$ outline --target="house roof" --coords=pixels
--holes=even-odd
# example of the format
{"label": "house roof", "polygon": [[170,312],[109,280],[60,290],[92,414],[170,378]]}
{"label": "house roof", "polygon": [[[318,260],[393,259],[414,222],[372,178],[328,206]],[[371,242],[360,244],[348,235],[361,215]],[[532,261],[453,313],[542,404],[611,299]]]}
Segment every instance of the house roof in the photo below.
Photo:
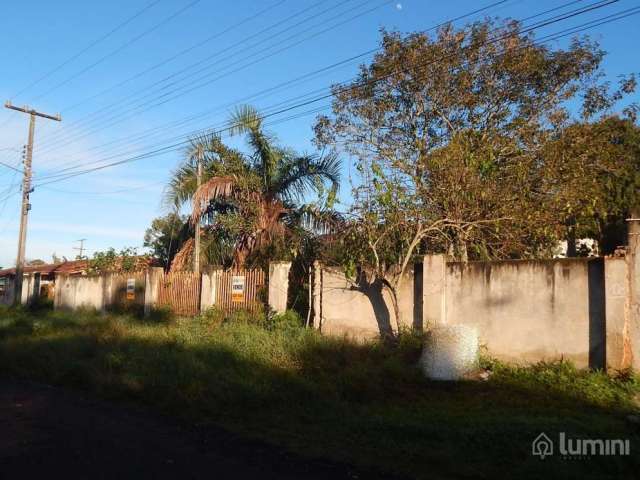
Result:
{"label": "house roof", "polygon": [[[24,266],[24,273],[38,273],[46,275],[49,275],[57,273],[76,274],[85,273],[88,267],[88,260],[77,260],[75,261],[70,261],[54,264],[47,264],[32,266]],[[13,276],[16,270],[14,267],[13,268],[0,270],[0,277]]]}
{"label": "house roof", "polygon": [[[23,270],[25,274],[35,273],[39,273],[43,275],[66,274],[72,275],[83,274],[87,272],[89,265],[89,260],[76,260],[74,261],[69,261],[53,264],[47,264],[31,266],[25,266]],[[137,268],[141,270],[149,267],[158,266],[159,264],[156,259],[149,257],[141,256],[137,258]],[[15,268],[0,270],[0,277],[12,276],[15,275]]]}

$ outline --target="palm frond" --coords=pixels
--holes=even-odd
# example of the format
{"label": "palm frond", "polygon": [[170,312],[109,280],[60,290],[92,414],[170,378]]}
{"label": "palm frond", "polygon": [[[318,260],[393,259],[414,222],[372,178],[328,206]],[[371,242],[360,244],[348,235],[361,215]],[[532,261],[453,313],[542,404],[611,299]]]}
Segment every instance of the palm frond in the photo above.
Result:
{"label": "palm frond", "polygon": [[191,270],[194,248],[195,242],[193,238],[188,238],[183,244],[179,252],[175,255],[171,264],[170,270],[171,272],[182,271],[187,271]]}
{"label": "palm frond", "polygon": [[192,222],[197,222],[207,210],[211,201],[218,199],[231,198],[234,192],[234,188],[236,184],[235,178],[230,176],[216,177],[211,178],[203,184],[193,194],[193,199]]}
{"label": "palm frond", "polygon": [[274,183],[274,189],[278,196],[286,201],[300,201],[311,189],[319,190],[328,182],[332,197],[338,193],[340,178],[341,163],[337,155],[331,153],[323,156],[313,155],[298,156],[280,164]]}
{"label": "palm frond", "polygon": [[346,223],[344,216],[333,209],[327,208],[321,208],[314,205],[303,205],[297,208],[289,210],[285,220],[289,229],[301,229],[312,235],[327,235],[341,231]]}
{"label": "palm frond", "polygon": [[265,189],[270,190],[272,180],[277,165],[280,158],[280,150],[275,147],[275,139],[263,130],[262,118],[258,111],[252,106],[245,105],[237,108],[231,116],[229,130],[231,135],[247,135],[249,144],[253,152],[253,156],[256,167],[258,168],[264,181]]}

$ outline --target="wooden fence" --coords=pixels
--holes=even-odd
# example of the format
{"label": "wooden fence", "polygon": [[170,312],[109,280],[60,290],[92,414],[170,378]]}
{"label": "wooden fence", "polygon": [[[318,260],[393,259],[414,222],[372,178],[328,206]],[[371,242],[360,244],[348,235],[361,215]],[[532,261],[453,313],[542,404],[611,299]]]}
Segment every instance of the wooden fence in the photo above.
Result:
{"label": "wooden fence", "polygon": [[158,305],[169,308],[177,315],[189,316],[198,315],[200,307],[201,274],[190,272],[173,272],[164,274],[160,282],[158,294]]}
{"label": "wooden fence", "polygon": [[217,270],[215,276],[215,286],[216,292],[214,304],[217,307],[225,311],[230,311],[239,309],[253,311],[257,311],[264,307],[265,299],[265,290],[266,284],[264,271],[260,269],[252,270]]}

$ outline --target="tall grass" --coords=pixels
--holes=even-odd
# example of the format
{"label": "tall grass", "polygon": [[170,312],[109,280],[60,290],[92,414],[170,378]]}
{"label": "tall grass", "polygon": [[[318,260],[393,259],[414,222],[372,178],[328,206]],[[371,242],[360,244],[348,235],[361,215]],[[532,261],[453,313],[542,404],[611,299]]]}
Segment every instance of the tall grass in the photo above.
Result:
{"label": "tall grass", "polygon": [[358,345],[345,339],[327,338],[301,326],[301,320],[293,314],[258,317],[243,313],[227,316],[214,310],[193,319],[173,319],[165,315],[146,320],[126,315],[101,315],[91,311],[70,313],[0,310],[0,374],[37,380],[87,390],[109,399],[135,401],[187,420],[214,424],[306,454],[417,477],[498,475],[505,467],[521,478],[563,475],[602,478],[638,471],[638,457],[595,458],[584,464],[552,458],[544,462],[530,456],[530,442],[542,431],[552,434],[561,431],[582,437],[632,438],[632,446],[640,437],[624,417],[634,410],[639,387],[634,377],[612,378],[603,374],[578,371],[566,362],[518,368],[490,361],[484,365],[493,372],[489,381],[427,382],[416,367],[421,349],[421,335],[404,332],[396,343],[372,342]]}

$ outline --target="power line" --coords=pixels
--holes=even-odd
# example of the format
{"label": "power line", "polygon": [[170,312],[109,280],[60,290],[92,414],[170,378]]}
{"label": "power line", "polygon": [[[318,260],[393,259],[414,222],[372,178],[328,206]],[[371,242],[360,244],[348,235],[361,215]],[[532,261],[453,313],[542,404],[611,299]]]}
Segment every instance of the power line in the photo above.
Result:
{"label": "power line", "polygon": [[[608,2],[598,2],[581,9],[570,12],[567,14],[557,15],[548,19],[537,22],[523,29],[521,33],[525,33],[557,22],[585,12],[595,8],[601,8],[612,3],[614,3],[619,0],[612,0]],[[298,105],[304,106],[333,96],[333,92],[328,94],[317,97]],[[73,172],[63,173],[64,171],[79,167],[71,167],[67,169],[63,169],[60,173],[42,177],[41,179],[60,177],[68,175]],[[525,18],[529,19],[536,18],[546,13],[544,12]],[[276,114],[280,113],[283,111],[278,111],[273,113]],[[133,159],[136,159],[140,156],[134,156]],[[183,142],[179,142],[179,144],[185,143],[184,140]],[[499,38],[493,41],[497,41],[501,39]],[[294,106],[290,108],[296,108],[296,104]],[[575,3],[576,2],[571,2],[568,4]],[[99,162],[91,162],[95,164]],[[348,88],[355,88],[351,86]],[[164,149],[159,152],[162,153]],[[550,10],[556,10],[556,8]],[[121,154],[116,156],[121,156]]]}
{"label": "power line", "polygon": [[177,17],[200,2],[200,0],[194,0],[183,7],[182,7],[158,23],[123,44],[119,47],[105,55],[72,75],[34,98],[34,100],[38,100],[48,95],[54,91],[67,84],[76,78],[82,75],[108,59],[116,55],[122,51]]}
{"label": "power line", "polygon": [[[148,97],[153,88],[170,80],[181,73],[187,72],[207,60],[214,58],[220,54],[229,51],[251,39],[255,38],[272,29],[314,9],[329,0],[321,0],[271,25],[260,30],[252,35],[232,44],[231,46],[208,55],[205,59],[199,61],[182,68],[175,72],[137,90],[119,100],[108,104],[95,111],[81,117],[70,123],[71,127],[81,124],[85,125],[96,121],[95,116],[106,113],[111,109],[128,101],[133,97],[139,94],[144,98]],[[219,33],[209,37],[206,41],[214,39],[235,27],[232,26]],[[84,103],[86,99],[66,109],[71,110]],[[149,69],[150,70],[160,66],[164,62],[160,62]],[[316,16],[322,14],[336,6],[334,6],[324,11],[313,15]],[[184,52],[190,50],[192,46],[175,55],[178,56]],[[130,77],[121,83],[127,83],[134,77]],[[143,71],[134,76],[141,76],[147,71]],[[54,136],[53,143],[61,139]],[[44,141],[51,143],[52,138],[48,138]],[[241,21],[237,26],[247,22]],[[164,87],[159,87],[160,92]],[[264,11],[259,14],[263,15]],[[98,96],[102,94],[101,91]]]}
{"label": "power line", "polygon": [[253,20],[276,8],[288,0],[280,0],[272,5],[259,11],[256,13],[221,31],[209,36],[204,39],[157,63],[148,68],[141,71],[123,80],[118,83],[69,106],[61,108],[63,111],[68,112],[77,108],[85,103],[125,85],[130,82],[150,72],[155,70],[188,53],[228,33],[236,28]]}
{"label": "power line", "polygon": [[[346,64],[351,63],[358,59],[377,51],[379,47],[372,49],[331,65],[306,74],[292,80],[289,80],[280,84],[244,98],[235,102],[244,101],[263,95],[313,76]],[[198,118],[227,107],[233,104],[234,102],[205,111],[201,114],[192,116],[178,122],[170,122],[163,128],[169,128],[182,125]],[[439,24],[425,31],[433,30],[447,23],[461,19],[491,8],[506,2],[506,0],[494,2],[487,6],[470,12]],[[115,143],[119,143],[133,138],[137,140],[148,137],[148,134],[142,135],[136,133],[137,137],[129,136],[117,141],[111,141],[99,146],[91,148],[91,150]],[[153,128],[146,131],[152,134],[156,132],[158,127]],[[55,148],[63,147],[68,144],[59,145]],[[94,132],[88,132],[85,136]],[[234,72],[228,72],[225,76],[229,74]]]}
{"label": "power line", "polygon": [[159,0],[154,0],[138,11],[135,14],[116,26],[100,37],[95,40],[85,47],[40,77],[33,81],[10,97],[11,100],[38,84],[81,56],[88,51],[111,36],[142,15],[161,1]]}
{"label": "power line", "polygon": [[[305,37],[292,44],[287,44],[288,41],[305,34],[311,29],[324,26],[330,20],[341,19],[347,13],[370,4],[369,0],[364,0],[348,10],[339,13],[317,25],[303,30],[238,60],[237,54],[248,51],[257,46],[262,46],[268,41],[324,14],[348,2],[341,2],[313,15],[307,17],[295,24],[277,32],[264,39],[254,43],[242,50],[229,55],[213,63],[187,74],[193,68],[203,65],[204,61],[196,62],[162,79],[144,87],[130,95],[74,122],[71,126],[78,124],[95,114],[102,112],[104,114],[86,122],[83,128],[89,128],[85,133],[49,140],[46,144],[47,151],[62,148],[75,139],[85,138],[95,132],[114,125],[141,113],[157,107],[181,97],[188,93],[252,66],[353,20],[391,3],[394,0],[385,0],[366,10],[342,20],[337,23]],[[219,75],[213,79],[203,81],[212,74],[204,74],[194,80],[193,76],[215,67],[226,60],[236,60],[224,68],[229,68],[255,57],[259,58],[231,71]],[[138,94],[142,94],[134,105],[118,112],[107,112],[112,108],[129,101]],[[207,57],[205,61],[216,57],[220,54],[231,50],[239,44],[234,45]],[[284,20],[291,19],[310,9],[308,8]],[[283,47],[269,54],[269,50],[283,44]],[[165,83],[181,74],[185,74],[180,79]],[[174,86],[186,81],[185,85],[169,89]],[[202,82],[186,90],[190,85],[194,85],[198,81]],[[257,37],[257,33],[248,38]],[[218,69],[213,73],[219,73]],[[264,31],[272,28],[268,27]]]}
{"label": "power line", "polygon": [[[580,25],[571,27],[556,33],[546,36],[545,39],[533,44],[539,44],[558,39],[601,25],[632,16],[640,13],[640,7],[636,7],[584,23]],[[54,179],[43,183],[43,185],[66,180],[77,176],[111,167],[160,155],[172,151],[177,151],[189,142],[189,139],[177,143],[163,147],[158,149],[116,162],[66,174],[61,178]],[[335,94],[332,93],[276,111],[262,116],[263,119],[289,111],[333,96]],[[230,124],[229,126],[214,133],[219,133],[234,127]],[[540,28],[540,25],[528,30],[521,31],[520,34],[533,30],[533,28]],[[555,23],[564,19],[563,18],[551,22]],[[551,24],[548,22],[544,22],[544,26]],[[360,85],[349,88],[360,88]],[[377,82],[384,78],[374,80]],[[494,42],[500,39],[494,39]]]}

